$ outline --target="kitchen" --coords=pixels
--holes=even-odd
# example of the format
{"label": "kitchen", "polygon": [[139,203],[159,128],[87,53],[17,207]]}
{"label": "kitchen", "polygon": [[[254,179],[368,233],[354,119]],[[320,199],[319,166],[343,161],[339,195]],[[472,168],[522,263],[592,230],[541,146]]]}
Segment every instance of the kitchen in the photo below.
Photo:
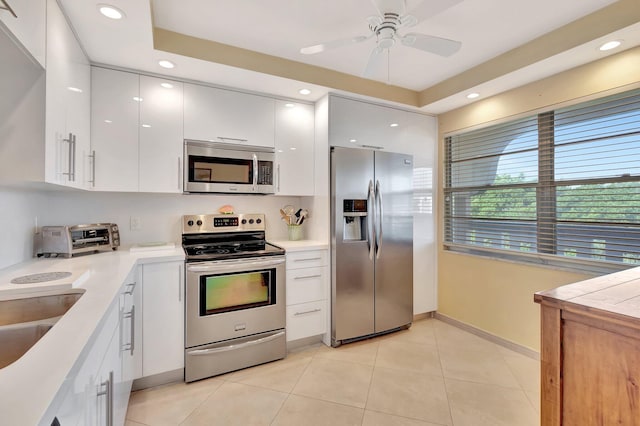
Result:
{"label": "kitchen", "polygon": [[[122,246],[129,246],[138,243],[160,241],[179,241],[182,232],[180,218],[183,214],[213,213],[224,204],[233,204],[237,212],[266,214],[268,241],[287,240],[287,227],[280,219],[278,210],[285,205],[304,206],[312,213],[305,223],[306,238],[313,240],[329,241],[329,201],[323,194],[329,194],[328,157],[317,155],[312,180],[315,187],[311,193],[292,192],[288,195],[259,197],[260,211],[255,212],[256,196],[193,195],[113,192],[86,192],[63,190],[45,191],[35,185],[22,183],[2,190],[2,204],[12,208],[3,210],[3,242],[0,259],[4,268],[31,258],[32,252],[31,237],[34,227],[51,224],[67,224],[101,222],[116,222],[122,230]],[[537,307],[531,303],[531,296],[535,291],[564,283],[575,282],[590,275],[582,273],[552,272],[539,268],[528,268],[526,281],[511,300],[485,302],[482,313],[472,304],[473,300],[485,300],[487,295],[477,294],[479,289],[464,286],[470,277],[459,276],[466,273],[464,268],[456,268],[455,264],[460,261],[460,255],[443,251],[438,252],[438,297],[435,288],[435,263],[424,262],[424,258],[433,258],[436,252],[433,216],[426,214],[424,224],[415,224],[414,233],[421,239],[419,250],[413,252],[422,260],[414,263],[414,268],[422,268],[417,275],[432,282],[415,288],[414,301],[414,313],[430,312],[436,308],[444,314],[529,348],[537,348],[538,330]],[[520,105],[522,111],[626,85],[633,84],[638,78],[622,74],[612,76],[597,87],[575,88],[573,93],[560,95],[550,99],[548,94],[539,104]],[[529,320],[520,325],[516,322],[502,321],[487,313],[493,307],[495,312],[513,311],[519,314],[525,312]],[[473,125],[469,118],[462,126],[455,116],[443,114],[439,119],[439,132],[444,133],[452,129]],[[315,104],[316,132],[324,132],[317,123],[329,119],[327,104],[320,101]],[[502,273],[506,266],[494,261],[490,273],[498,283],[519,270]],[[469,270],[488,271],[487,261],[464,257]],[[426,152],[421,166],[435,169],[440,162]],[[519,95],[530,93],[550,93],[540,85],[522,90]],[[260,92],[261,77],[257,76],[245,90]],[[617,60],[633,60],[634,49],[621,53]],[[316,150],[321,149],[317,142],[326,140],[329,136],[315,133]],[[150,77],[157,78],[167,76],[166,72],[154,71]],[[457,113],[458,117],[471,112],[470,108],[481,108],[479,104]],[[432,211],[438,211],[438,199],[433,199]],[[431,138],[435,148],[436,133],[432,127]],[[597,70],[583,70],[584,78]],[[244,87],[231,82],[223,85],[231,87]],[[455,295],[470,294],[468,301]],[[171,158],[172,171],[176,166],[176,159]],[[98,184],[107,184],[98,175]],[[132,229],[132,221],[141,229]],[[130,17],[137,12],[127,10]],[[348,99],[336,95],[335,100]],[[497,118],[484,116],[485,121]],[[199,79],[191,78],[185,84]],[[513,92],[510,96],[518,96],[518,92]],[[275,95],[282,96],[275,88]],[[327,173],[323,177],[316,173]]]}

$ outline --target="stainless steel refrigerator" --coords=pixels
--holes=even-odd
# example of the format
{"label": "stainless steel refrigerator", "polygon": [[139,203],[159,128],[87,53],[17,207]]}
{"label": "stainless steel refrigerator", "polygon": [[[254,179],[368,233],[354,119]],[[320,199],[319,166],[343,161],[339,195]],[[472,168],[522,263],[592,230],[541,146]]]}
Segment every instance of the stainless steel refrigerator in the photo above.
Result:
{"label": "stainless steel refrigerator", "polygon": [[331,181],[332,237],[331,241],[332,271],[332,347],[360,338],[409,326],[413,318],[413,242],[412,185],[413,161],[410,155],[360,149],[331,147]]}

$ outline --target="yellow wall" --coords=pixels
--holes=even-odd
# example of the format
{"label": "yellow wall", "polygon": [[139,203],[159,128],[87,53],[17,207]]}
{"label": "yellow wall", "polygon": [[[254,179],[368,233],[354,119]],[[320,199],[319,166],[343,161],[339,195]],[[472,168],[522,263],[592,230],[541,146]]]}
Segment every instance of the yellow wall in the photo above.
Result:
{"label": "yellow wall", "polygon": [[[438,213],[439,246],[438,265],[438,312],[517,344],[539,351],[539,308],[533,301],[533,292],[589,278],[590,274],[555,269],[445,251],[442,247],[443,235],[443,211],[441,207]],[[556,75],[449,112],[439,116],[439,142],[443,148],[444,135],[463,129],[530,114],[562,105],[580,102],[591,98],[640,87],[640,46],[589,64]],[[443,206],[443,191],[440,185],[438,206]],[[439,164],[443,164],[442,154],[445,150],[439,149]]]}

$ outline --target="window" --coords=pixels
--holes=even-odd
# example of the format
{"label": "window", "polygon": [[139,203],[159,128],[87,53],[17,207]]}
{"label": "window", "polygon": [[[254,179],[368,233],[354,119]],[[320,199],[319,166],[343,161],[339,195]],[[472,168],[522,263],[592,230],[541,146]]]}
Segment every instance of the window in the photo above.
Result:
{"label": "window", "polygon": [[506,123],[447,137],[445,141],[445,245],[452,250],[491,253],[501,256],[551,263],[559,259],[578,261],[600,261],[640,265],[640,89]]}

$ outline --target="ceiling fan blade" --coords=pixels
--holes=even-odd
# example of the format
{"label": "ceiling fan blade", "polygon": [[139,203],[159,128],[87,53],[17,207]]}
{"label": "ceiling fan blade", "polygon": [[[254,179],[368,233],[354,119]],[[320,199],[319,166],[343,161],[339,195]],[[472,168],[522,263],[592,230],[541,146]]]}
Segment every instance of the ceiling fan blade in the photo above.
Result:
{"label": "ceiling fan blade", "polygon": [[373,76],[375,70],[378,69],[384,57],[383,53],[385,49],[379,47],[375,47],[372,51],[370,55],[366,66],[362,74],[363,77],[368,78]]}
{"label": "ceiling fan blade", "polygon": [[362,42],[372,37],[373,33],[368,36],[359,36],[351,38],[345,39],[336,40],[325,43],[315,45],[306,47],[300,49],[300,53],[309,55],[312,54],[316,54],[327,50],[336,48],[348,45]]}
{"label": "ceiling fan blade", "polygon": [[459,50],[461,46],[461,42],[418,33],[409,33],[400,38],[401,42],[403,45],[439,55],[445,57],[451,56]]}

